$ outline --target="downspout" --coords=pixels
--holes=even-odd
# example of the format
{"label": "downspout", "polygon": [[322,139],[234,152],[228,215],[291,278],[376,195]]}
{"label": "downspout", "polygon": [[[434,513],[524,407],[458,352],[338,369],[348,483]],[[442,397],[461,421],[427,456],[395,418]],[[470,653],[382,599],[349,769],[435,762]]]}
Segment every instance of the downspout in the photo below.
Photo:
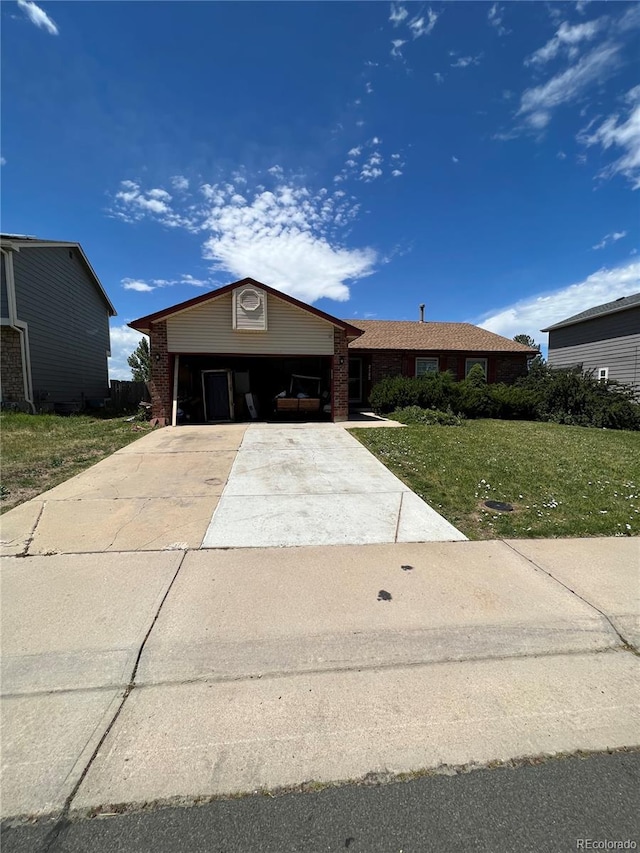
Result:
{"label": "downspout", "polygon": [[27,324],[17,318],[17,313],[12,250],[0,249],[4,257],[5,277],[7,292],[7,299],[9,318],[9,327],[18,332],[20,339],[24,397],[34,415],[35,407],[33,400],[32,379],[30,357],[30,351]]}

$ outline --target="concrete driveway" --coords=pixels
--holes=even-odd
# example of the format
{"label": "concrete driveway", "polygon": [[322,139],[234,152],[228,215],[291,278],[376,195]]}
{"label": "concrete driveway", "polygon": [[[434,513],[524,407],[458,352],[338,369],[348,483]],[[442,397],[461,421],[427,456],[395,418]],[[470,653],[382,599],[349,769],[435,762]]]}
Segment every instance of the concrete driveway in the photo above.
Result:
{"label": "concrete driveway", "polygon": [[98,552],[198,548],[225,486],[232,464],[245,432],[247,425],[197,426],[155,431],[136,441],[78,475],[2,516],[2,550],[5,555]]}
{"label": "concrete driveway", "polygon": [[152,432],[76,476],[2,516],[2,547],[5,555],[212,548],[352,544],[454,540],[466,538],[411,491],[341,427],[333,424],[255,424],[247,425],[191,426]]}

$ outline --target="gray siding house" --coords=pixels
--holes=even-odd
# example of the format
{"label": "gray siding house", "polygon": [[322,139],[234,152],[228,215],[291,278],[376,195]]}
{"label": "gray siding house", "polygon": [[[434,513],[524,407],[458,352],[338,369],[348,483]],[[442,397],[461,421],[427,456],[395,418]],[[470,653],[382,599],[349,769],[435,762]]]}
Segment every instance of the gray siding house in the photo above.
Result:
{"label": "gray siding house", "polygon": [[93,401],[103,401],[108,393],[108,356],[110,352],[109,320],[116,312],[80,245],[74,242],[49,241],[14,235],[0,235],[1,261],[0,265],[1,399],[3,403],[14,402],[34,410],[73,410]]}
{"label": "gray siding house", "polygon": [[640,393],[640,293],[596,306],[541,330],[549,333],[549,344],[548,361],[550,366],[558,368],[579,366],[586,371],[594,371],[596,378],[617,381],[633,387]]}

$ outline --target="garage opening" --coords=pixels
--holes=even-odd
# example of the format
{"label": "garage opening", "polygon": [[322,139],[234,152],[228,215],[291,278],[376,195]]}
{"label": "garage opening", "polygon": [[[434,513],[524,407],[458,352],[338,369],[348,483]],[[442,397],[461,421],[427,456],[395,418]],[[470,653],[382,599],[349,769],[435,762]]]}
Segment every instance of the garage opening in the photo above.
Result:
{"label": "garage opening", "polygon": [[271,420],[331,420],[331,356],[259,356],[255,357],[190,355],[180,354],[177,380],[177,423],[209,423],[230,421]]}

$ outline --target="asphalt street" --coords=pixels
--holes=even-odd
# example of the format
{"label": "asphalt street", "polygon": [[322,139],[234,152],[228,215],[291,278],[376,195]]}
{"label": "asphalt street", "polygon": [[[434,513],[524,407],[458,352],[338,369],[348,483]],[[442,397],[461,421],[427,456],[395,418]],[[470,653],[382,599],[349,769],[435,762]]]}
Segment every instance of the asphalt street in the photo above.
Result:
{"label": "asphalt street", "polygon": [[[456,853],[463,851],[561,853],[578,850],[637,849],[640,845],[640,752],[617,753],[555,759],[540,764],[479,770],[455,775],[437,775],[383,784],[351,785],[306,793],[291,793],[274,796],[262,794],[188,807],[168,808],[72,821],[62,826],[46,823],[2,828],[2,853],[91,853],[95,851],[142,853],[282,853],[347,850],[351,853]],[[626,842],[624,847],[614,847],[610,842]]]}

